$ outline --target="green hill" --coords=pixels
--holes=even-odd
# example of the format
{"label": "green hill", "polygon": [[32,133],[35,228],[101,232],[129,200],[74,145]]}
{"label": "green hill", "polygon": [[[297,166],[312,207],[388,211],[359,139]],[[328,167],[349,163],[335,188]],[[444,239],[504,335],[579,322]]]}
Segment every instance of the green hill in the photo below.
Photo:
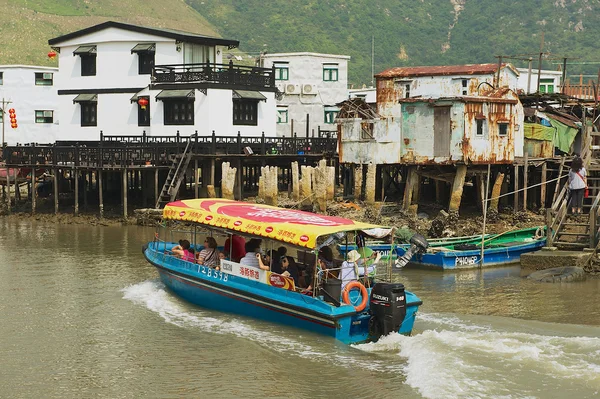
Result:
{"label": "green hill", "polygon": [[[562,56],[570,57],[569,74],[585,73],[596,79],[600,61],[595,55],[598,45],[594,42],[600,35],[600,2],[596,0],[538,0],[522,1],[466,0],[272,0],[268,2],[250,0],[0,0],[3,12],[0,16],[0,64],[22,63],[27,64],[54,65],[56,61],[47,60],[47,39],[108,20],[176,29],[240,40],[240,49],[255,56],[261,51],[273,52],[307,51],[351,55],[349,82],[356,85],[369,84],[371,80],[371,45],[374,38],[374,71],[378,72],[392,66],[415,65],[434,65],[496,62],[496,55],[532,54],[535,61],[540,48],[541,33],[544,32],[544,51],[551,53],[544,61],[543,68],[556,69]],[[527,66],[524,61],[512,60],[518,66]]]}
{"label": "green hill", "polygon": [[0,0],[0,7],[3,11],[0,15],[0,64],[28,64],[48,66],[57,66],[57,61],[48,59],[47,54],[50,49],[47,43],[48,39],[110,20],[149,26],[184,30],[207,35],[218,35],[212,26],[199,14],[192,9],[182,0],[9,0]]}
{"label": "green hill", "polygon": [[[596,0],[540,0],[518,1],[478,0],[274,0],[267,2],[255,0],[187,0],[188,3],[216,27],[222,35],[240,40],[240,50],[250,52],[265,50],[269,52],[306,51],[324,52],[351,55],[350,82],[358,85],[371,82],[371,45],[373,36],[375,44],[374,69],[376,73],[392,66],[413,65],[438,65],[495,62],[494,56],[539,53],[542,31],[545,39],[544,51],[552,53],[543,63],[543,68],[556,69],[560,60],[550,58],[562,56],[574,58],[573,62],[600,61],[595,52],[598,46],[595,41],[600,35],[600,3]],[[596,77],[600,64],[569,65],[569,73],[587,73]],[[514,60],[516,66],[526,66],[526,62]]]}

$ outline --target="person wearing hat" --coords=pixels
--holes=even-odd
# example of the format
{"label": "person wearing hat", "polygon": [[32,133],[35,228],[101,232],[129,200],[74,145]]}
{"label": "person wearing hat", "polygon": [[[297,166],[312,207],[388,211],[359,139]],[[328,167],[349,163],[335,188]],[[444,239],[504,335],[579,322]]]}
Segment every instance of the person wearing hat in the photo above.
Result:
{"label": "person wearing hat", "polygon": [[[348,283],[352,281],[358,280],[359,276],[360,276],[358,262],[361,257],[360,252],[353,250],[348,252],[346,261],[342,263],[340,274],[340,278],[342,281],[342,291]],[[373,265],[364,268],[367,274],[372,272],[376,269]]]}

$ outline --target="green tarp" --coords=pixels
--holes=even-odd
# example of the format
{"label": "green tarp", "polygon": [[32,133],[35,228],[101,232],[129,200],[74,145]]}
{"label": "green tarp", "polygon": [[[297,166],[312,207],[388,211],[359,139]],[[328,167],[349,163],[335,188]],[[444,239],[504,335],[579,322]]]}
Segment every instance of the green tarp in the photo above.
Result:
{"label": "green tarp", "polygon": [[554,127],[550,127],[544,126],[540,124],[534,123],[524,123],[524,134],[525,138],[537,140],[553,141],[556,129]]}
{"label": "green tarp", "polygon": [[572,144],[579,130],[566,125],[554,119],[550,118],[550,122],[557,132],[554,144],[554,146],[558,148],[562,151],[566,153],[570,153]]}

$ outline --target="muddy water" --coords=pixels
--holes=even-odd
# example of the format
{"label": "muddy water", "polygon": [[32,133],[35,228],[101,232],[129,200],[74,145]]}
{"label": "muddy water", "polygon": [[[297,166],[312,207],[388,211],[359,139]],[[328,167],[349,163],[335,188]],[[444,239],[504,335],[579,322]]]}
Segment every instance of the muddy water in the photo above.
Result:
{"label": "muddy water", "polygon": [[424,300],[413,337],[391,336],[377,343],[347,347],[311,333],[200,309],[177,299],[158,282],[157,274],[142,258],[140,247],[153,233],[151,229],[136,227],[69,226],[0,219],[0,398],[70,398],[93,397],[111,398],[164,397],[334,398],[359,397],[388,398],[591,398],[600,396],[600,279],[561,285],[532,283],[519,277],[519,268],[450,273],[410,270],[397,271],[394,276]]}

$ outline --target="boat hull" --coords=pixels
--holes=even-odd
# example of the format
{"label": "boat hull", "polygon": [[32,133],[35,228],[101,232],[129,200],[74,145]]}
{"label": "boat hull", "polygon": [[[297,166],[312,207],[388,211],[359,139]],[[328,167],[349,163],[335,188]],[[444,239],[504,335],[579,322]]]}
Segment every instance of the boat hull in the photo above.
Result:
{"label": "boat hull", "polygon": [[[266,285],[262,283],[222,272],[217,272],[212,269],[174,258],[152,248],[151,242],[144,250],[145,258],[157,268],[162,282],[176,295],[193,304],[222,312],[231,313],[286,325],[329,336],[348,344],[360,343],[369,341],[369,323],[371,316],[367,310],[357,313],[352,306],[345,305],[336,307],[321,300],[298,293]],[[411,334],[420,300],[412,293],[406,292],[407,298],[406,316],[399,332],[406,335]]]}

